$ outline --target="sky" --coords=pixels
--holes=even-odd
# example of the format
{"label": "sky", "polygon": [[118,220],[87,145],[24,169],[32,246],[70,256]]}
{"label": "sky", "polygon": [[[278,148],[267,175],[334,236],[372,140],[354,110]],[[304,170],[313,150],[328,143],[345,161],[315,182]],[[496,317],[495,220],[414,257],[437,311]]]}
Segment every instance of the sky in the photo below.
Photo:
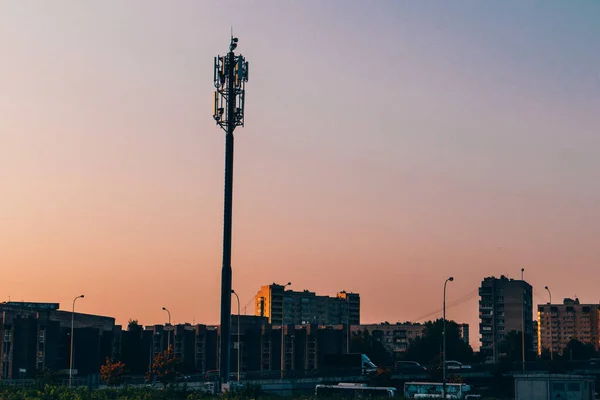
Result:
{"label": "sky", "polygon": [[58,302],[68,310],[75,295],[86,294],[77,304],[77,311],[114,316],[121,325],[134,318],[145,324],[165,323],[164,306],[170,309],[173,321],[215,324],[219,321],[223,210],[224,134],[212,120],[213,58],[228,51],[231,27],[250,66],[246,98],[246,127],[236,129],[233,218],[233,287],[240,295],[242,312],[253,313],[253,297],[262,284],[292,282],[291,288],[332,295],[341,290],[360,292],[362,322],[403,321],[441,317],[443,281],[451,276],[448,318],[471,324],[472,345],[478,347],[478,286],[486,275],[519,277],[521,268],[534,288],[534,303],[548,302],[545,284],[551,288],[554,302],[577,295],[582,302],[599,303],[600,223],[600,2],[592,0],[576,2],[376,1],[204,1],[98,0],[0,1],[0,299]]}

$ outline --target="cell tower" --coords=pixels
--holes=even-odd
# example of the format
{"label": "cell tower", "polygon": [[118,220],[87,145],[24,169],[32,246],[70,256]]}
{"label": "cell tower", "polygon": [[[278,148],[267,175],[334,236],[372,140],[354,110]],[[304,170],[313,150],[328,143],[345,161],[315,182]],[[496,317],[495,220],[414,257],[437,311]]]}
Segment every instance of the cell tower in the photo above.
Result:
{"label": "cell tower", "polygon": [[229,51],[226,56],[218,56],[214,58],[214,83],[216,90],[214,94],[214,107],[213,116],[217,124],[226,132],[225,149],[224,217],[221,307],[220,330],[220,383],[228,383],[230,376],[231,308],[232,276],[231,259],[232,213],[233,171],[234,139],[233,133],[236,127],[244,125],[245,84],[248,79],[248,64],[242,55],[235,55],[238,39],[232,36]]}

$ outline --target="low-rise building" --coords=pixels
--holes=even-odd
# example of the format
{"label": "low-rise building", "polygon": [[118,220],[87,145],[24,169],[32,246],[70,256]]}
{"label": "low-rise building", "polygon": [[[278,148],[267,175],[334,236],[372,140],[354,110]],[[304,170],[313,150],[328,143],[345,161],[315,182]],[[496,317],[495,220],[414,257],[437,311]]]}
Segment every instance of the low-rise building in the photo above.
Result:
{"label": "low-rise building", "polygon": [[59,310],[59,303],[8,302],[0,304],[1,319],[0,324],[0,358],[2,362],[1,379],[34,378],[38,370],[46,368],[59,372],[67,373],[70,366],[71,345],[71,322],[73,321],[74,330],[73,345],[73,367],[76,376],[85,376],[97,373],[107,357],[114,357],[114,340],[118,330],[115,326],[115,318],[78,313],[73,313]]}
{"label": "low-rise building", "polygon": [[386,322],[377,324],[367,324],[352,326],[351,330],[353,335],[366,331],[376,340],[380,342],[387,351],[393,354],[402,353],[407,351],[411,341],[422,335],[425,328],[424,324],[407,322],[392,324]]}
{"label": "low-rise building", "polygon": [[[400,322],[393,324],[386,322],[376,324],[367,324],[351,326],[352,335],[356,335],[360,332],[368,331],[373,338],[381,343],[386,350],[392,354],[396,355],[407,351],[412,341],[421,336],[425,329],[425,325],[420,323]],[[460,337],[468,344],[469,342],[469,324],[458,324]]]}
{"label": "low-rise building", "polygon": [[588,376],[571,375],[563,374],[533,374],[529,375],[515,375],[515,400],[548,400],[557,399],[580,400],[595,400],[595,378]]}

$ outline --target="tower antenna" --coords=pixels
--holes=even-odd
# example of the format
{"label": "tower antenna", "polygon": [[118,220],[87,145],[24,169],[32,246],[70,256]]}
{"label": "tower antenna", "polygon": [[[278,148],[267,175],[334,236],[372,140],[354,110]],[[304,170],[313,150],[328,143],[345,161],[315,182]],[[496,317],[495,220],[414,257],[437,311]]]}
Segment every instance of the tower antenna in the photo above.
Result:
{"label": "tower antenna", "polygon": [[236,55],[234,52],[238,44],[238,38],[233,37],[233,29],[231,25],[231,35],[229,51],[225,56],[218,56],[214,58],[214,84],[215,88],[213,116],[217,125],[225,131],[225,169],[224,202],[223,251],[221,297],[219,372],[221,384],[228,384],[230,377],[231,308],[232,284],[231,251],[232,243],[232,214],[234,131],[236,127],[244,125],[245,84],[248,80],[248,63],[242,55]]}

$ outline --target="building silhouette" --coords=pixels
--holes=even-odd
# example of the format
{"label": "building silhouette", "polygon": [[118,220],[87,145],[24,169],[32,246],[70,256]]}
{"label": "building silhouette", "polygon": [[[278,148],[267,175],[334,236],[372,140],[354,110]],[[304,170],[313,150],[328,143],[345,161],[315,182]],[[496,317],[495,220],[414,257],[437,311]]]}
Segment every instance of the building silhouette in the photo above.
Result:
{"label": "building silhouette", "polygon": [[298,325],[308,324],[329,325],[339,325],[343,324],[354,325],[360,324],[360,296],[356,293],[340,292],[334,297],[317,295],[307,290],[302,291],[284,290],[284,286],[273,283],[262,287],[255,297],[255,315],[267,317],[270,324],[279,325],[283,323]]}
{"label": "building silhouette", "polygon": [[467,344],[470,344],[469,324],[463,323],[459,324],[458,325],[460,338]]}
{"label": "building silhouette", "polygon": [[[480,300],[479,305],[481,343],[480,352],[485,358],[487,362],[496,362],[500,358],[499,346],[509,332],[514,331],[522,332],[524,327],[526,335],[532,335],[533,331],[532,320],[533,313],[532,308],[532,286],[525,281],[512,279],[502,276],[500,278],[488,277],[483,280],[479,289]],[[531,344],[526,342],[527,350],[531,351]]]}
{"label": "building silhouette", "polygon": [[[59,303],[41,303],[10,302],[0,304],[2,319],[0,323],[0,358],[2,362],[1,375],[2,379],[11,379],[34,378],[39,370],[47,368],[59,373],[68,374],[70,359],[71,312],[58,310]],[[74,324],[73,365],[77,376],[85,376],[98,373],[107,356],[113,358],[118,352],[115,347],[115,338],[118,333],[114,318],[79,313],[75,313]]]}
{"label": "building silhouette", "polygon": [[[157,325],[142,327],[136,326],[122,332],[122,360],[132,375],[144,375],[149,369],[153,358],[159,353],[167,349],[169,332],[175,355],[179,360],[178,372],[185,374],[201,374],[207,377],[218,377],[220,329],[218,325],[200,325],[181,324],[173,326],[165,325]],[[236,380],[238,368],[238,349],[239,347],[240,372],[246,379],[281,375],[282,326],[269,324],[266,317],[240,315],[239,320],[239,338],[238,334],[238,316],[234,315],[232,319],[232,335],[230,355],[231,378]],[[284,374],[300,374],[322,368],[322,358],[324,354],[340,354],[347,350],[348,325],[318,325],[314,324],[296,325],[283,325],[283,339],[285,343],[285,359]]]}
{"label": "building silhouette", "polygon": [[[391,324],[387,322],[383,322],[385,323],[356,325],[351,327],[352,335],[357,335],[361,332],[368,331],[373,338],[382,344],[387,351],[395,356],[400,356],[408,350],[412,341],[422,336],[426,328],[424,324],[407,322]],[[460,337],[469,345],[469,324],[458,324]]]}
{"label": "building silhouette", "polygon": [[[125,329],[115,323],[115,318],[76,313],[74,327],[74,365],[76,380],[88,379],[84,383],[92,385],[99,383],[100,368],[107,358],[123,361],[130,376],[146,377],[156,355],[167,350],[170,343],[178,360],[177,373],[189,375],[218,376],[220,333],[219,325],[185,324],[143,326],[132,320]],[[280,376],[282,365],[282,339],[284,342],[284,373],[291,376],[321,369],[324,355],[345,353],[349,348],[349,324],[269,324],[268,317],[235,315],[232,317],[231,364],[232,379],[236,378],[239,352],[239,369],[248,379],[275,375]],[[35,378],[38,371],[46,368],[66,378],[69,373],[71,313],[59,310],[59,303],[5,303],[0,305],[2,320],[0,324],[0,354],[1,366],[0,377],[5,380]],[[347,298],[339,298],[338,302],[345,303]]]}
{"label": "building silhouette", "polygon": [[538,343],[537,350],[539,355],[545,349],[552,349],[553,353],[561,354],[568,343],[572,339],[576,339],[584,343],[591,343],[597,351],[600,347],[600,305],[596,304],[580,304],[579,299],[564,298],[563,304],[552,304],[538,305],[538,333],[537,337]]}

